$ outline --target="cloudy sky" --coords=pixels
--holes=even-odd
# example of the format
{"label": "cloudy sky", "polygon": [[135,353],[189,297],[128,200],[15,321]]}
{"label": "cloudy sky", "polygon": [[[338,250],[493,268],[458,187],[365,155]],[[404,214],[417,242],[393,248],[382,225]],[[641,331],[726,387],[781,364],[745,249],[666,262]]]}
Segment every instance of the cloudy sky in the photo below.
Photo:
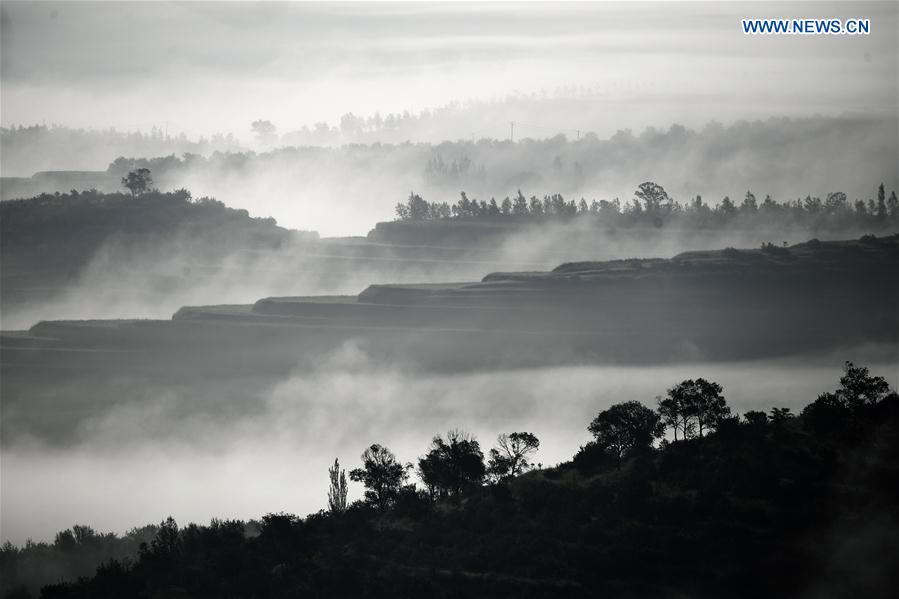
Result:
{"label": "cloudy sky", "polygon": [[[609,104],[606,121],[580,124],[603,135],[624,126],[638,128],[667,121],[695,124],[714,118],[725,121],[769,116],[897,111],[897,3],[734,3],[648,2],[581,4],[343,4],[103,2],[2,2],[2,124],[60,123],[73,126],[142,129],[168,124],[170,131],[198,135],[222,131],[248,137],[250,120],[269,118],[284,131],[323,120],[334,123],[345,111],[363,115],[441,106],[453,100],[486,99],[580,84],[598,90],[597,100]],[[743,36],[739,23],[743,17],[866,17],[873,20],[870,36]]]}

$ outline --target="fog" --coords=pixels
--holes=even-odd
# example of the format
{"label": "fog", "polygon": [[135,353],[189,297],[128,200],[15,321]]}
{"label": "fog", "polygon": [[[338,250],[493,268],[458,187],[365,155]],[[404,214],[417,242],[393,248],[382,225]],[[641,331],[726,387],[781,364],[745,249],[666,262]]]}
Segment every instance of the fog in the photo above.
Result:
{"label": "fog", "polygon": [[[59,390],[64,397],[93,397],[99,408],[71,414],[69,425],[76,435],[62,445],[25,428],[3,431],[3,538],[20,544],[26,537],[45,539],[76,522],[119,532],[172,515],[182,523],[229,517],[249,519],[280,510],[303,514],[326,507],[327,468],[337,456],[346,468],[356,467],[361,451],[374,441],[389,446],[402,461],[416,462],[433,435],[457,426],[476,434],[486,452],[498,433],[529,429],[542,440],[537,460],[547,466],[569,459],[590,437],[585,427],[597,412],[615,402],[636,399],[652,406],[655,397],[683,379],[701,376],[722,383],[728,403],[738,412],[784,405],[797,412],[821,392],[836,387],[843,359],[866,361],[874,373],[886,376],[893,386],[897,381],[895,369],[879,361],[880,348],[857,348],[846,354],[724,364],[682,364],[648,368],[594,366],[505,371],[441,376],[415,371],[398,364],[386,370],[371,360],[373,348],[351,340],[335,353],[324,356],[315,372],[299,371],[282,381],[244,380],[220,384],[134,386],[124,379],[105,389],[96,385]],[[15,408],[6,407],[8,420],[21,423]],[[115,391],[116,401],[105,405],[98,398]],[[361,498],[361,486],[351,483],[351,498]]]}
{"label": "fog", "polygon": [[[854,111],[894,115],[897,75],[896,4],[858,2],[820,6],[803,3],[748,5],[741,3],[620,3],[522,4],[511,8],[502,4],[351,5],[278,3],[41,3],[5,2],[2,11],[2,125],[43,123],[129,131],[159,127],[194,137],[230,132],[250,142],[249,123],[268,118],[284,133],[325,122],[336,125],[344,114],[368,115],[428,111],[455,102],[477,101],[570,88],[594,90],[596,109],[583,121],[561,103],[532,115],[532,123],[556,132],[579,129],[607,136],[622,128],[664,127],[674,121],[697,128],[712,117],[722,121]],[[741,17],[870,17],[874,25],[869,36],[802,36],[756,37],[741,34]],[[471,118],[463,129],[437,129],[430,141],[475,135],[505,138],[509,120],[528,120],[511,109],[497,121]],[[537,118],[552,115],[550,123]]]}
{"label": "fog", "polygon": [[[899,119],[854,114],[835,117],[781,118],[727,124],[707,122],[695,130],[667,122],[661,129],[622,130],[609,137],[536,134],[513,143],[486,138],[438,143],[349,145],[338,147],[288,147],[261,153],[215,153],[206,158],[198,154],[124,159],[113,153],[124,148],[102,144],[108,153],[100,172],[85,175],[61,173],[23,180],[5,180],[3,199],[93,187],[108,192],[121,190],[121,179],[136,167],[150,168],[155,185],[164,190],[188,188],[195,197],[210,196],[260,217],[272,216],[284,227],[318,231],[322,235],[365,235],[376,222],[394,218],[393,206],[414,191],[429,201],[458,201],[460,190],[477,199],[514,197],[519,189],[527,196],[560,193],[571,199],[630,201],[637,184],[650,179],[664,186],[670,195],[684,204],[699,194],[712,206],[727,195],[738,203],[749,188],[762,200],[768,194],[779,202],[843,191],[850,200],[873,198],[880,182],[889,190],[899,188]],[[36,147],[10,140],[3,153],[15,157],[48,156],[68,149],[67,137],[51,136]]]}

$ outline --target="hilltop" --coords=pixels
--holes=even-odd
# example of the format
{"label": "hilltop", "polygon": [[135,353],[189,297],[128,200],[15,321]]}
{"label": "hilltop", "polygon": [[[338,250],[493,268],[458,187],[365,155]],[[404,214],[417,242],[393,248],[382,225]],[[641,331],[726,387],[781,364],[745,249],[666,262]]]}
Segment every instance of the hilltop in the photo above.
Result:
{"label": "hilltop", "polygon": [[[213,520],[211,524],[179,526],[173,519],[135,530],[121,539],[82,526],[60,533],[52,545],[5,546],[0,553],[6,597],[29,597],[29,589],[51,582],[40,593],[43,598],[210,597],[234,596],[409,597],[747,597],[889,597],[898,573],[899,490],[893,482],[899,460],[899,396],[866,369],[847,363],[837,391],[823,393],[797,416],[785,409],[721,416],[710,425],[713,432],[651,446],[650,438],[634,437],[619,462],[598,433],[571,461],[482,484],[476,479],[445,495],[403,484],[403,476],[367,496],[367,500],[300,518],[289,514],[270,514],[251,522]],[[481,446],[457,435],[454,447],[478,458]],[[48,581],[43,569],[56,571],[68,581]],[[622,405],[650,412],[631,401]],[[399,465],[388,449],[387,463]]]}
{"label": "hilltop", "polygon": [[244,210],[232,209],[211,198],[194,198],[185,190],[166,192],[151,191],[135,197],[125,193],[73,192],[63,194],[42,194],[33,198],[0,202],[0,259],[2,263],[2,302],[6,310],[60,293],[78,278],[103,249],[118,259],[142,255],[151,256],[177,248],[185,256],[198,260],[213,261],[238,249],[254,250],[279,248],[301,240],[318,239],[316,234],[283,229],[272,218],[253,218]]}

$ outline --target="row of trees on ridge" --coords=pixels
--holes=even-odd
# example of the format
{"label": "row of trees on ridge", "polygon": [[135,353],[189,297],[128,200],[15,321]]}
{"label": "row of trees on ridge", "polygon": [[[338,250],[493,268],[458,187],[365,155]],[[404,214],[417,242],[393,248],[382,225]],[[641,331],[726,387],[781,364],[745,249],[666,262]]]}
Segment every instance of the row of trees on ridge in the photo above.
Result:
{"label": "row of trees on ridge", "polygon": [[399,220],[465,219],[491,217],[573,217],[578,215],[591,214],[611,219],[626,217],[637,219],[648,218],[655,223],[686,216],[714,218],[725,221],[741,216],[770,215],[789,215],[795,218],[833,217],[846,219],[851,218],[899,219],[899,201],[894,190],[887,198],[883,184],[878,187],[876,199],[849,201],[844,192],[831,192],[824,198],[808,196],[794,201],[777,202],[768,194],[761,202],[752,191],[747,191],[740,206],[726,196],[715,206],[708,205],[699,194],[683,205],[670,196],[660,184],[650,181],[639,184],[632,200],[623,204],[618,198],[588,202],[583,197],[579,201],[567,200],[560,194],[545,195],[542,199],[532,195],[529,199],[519,190],[515,197],[506,197],[499,202],[493,197],[489,201],[470,199],[463,190],[460,200],[451,204],[444,202],[429,202],[412,192],[406,202],[397,204],[396,215]]}
{"label": "row of trees on ridge", "polygon": [[[533,457],[540,447],[539,439],[531,432],[516,432],[500,435],[486,462],[479,443],[471,434],[455,429],[448,432],[445,438],[439,435],[434,437],[425,455],[418,460],[417,467],[399,461],[394,453],[380,444],[372,444],[361,454],[362,466],[350,470],[349,478],[365,486],[365,503],[383,510],[404,496],[425,496],[432,501],[456,498],[468,490],[486,483],[501,484],[534,468]],[[598,413],[586,428],[595,438],[581,449],[581,454],[597,452],[612,459],[618,469],[626,457],[650,450],[670,429],[674,442],[700,438],[714,431],[732,430],[740,425],[757,426],[783,422],[796,417],[789,408],[773,408],[770,413],[749,410],[741,417],[733,415],[723,395],[722,385],[699,378],[682,381],[668,390],[664,398],[658,396],[656,410],[636,401],[617,403]],[[824,435],[869,416],[869,412],[885,400],[899,401],[898,397],[883,377],[871,376],[867,368],[846,362],[838,390],[822,394],[801,412],[806,424]],[[330,471],[329,508],[332,513],[347,510],[345,473],[336,460]],[[409,475],[414,469],[424,486],[424,492],[409,483]]]}

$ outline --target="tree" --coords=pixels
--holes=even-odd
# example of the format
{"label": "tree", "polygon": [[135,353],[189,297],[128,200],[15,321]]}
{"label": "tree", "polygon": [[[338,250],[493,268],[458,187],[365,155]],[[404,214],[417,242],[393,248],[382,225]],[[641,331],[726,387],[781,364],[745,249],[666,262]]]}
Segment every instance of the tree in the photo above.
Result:
{"label": "tree", "polygon": [[740,209],[743,212],[752,214],[758,211],[758,206],[757,201],[755,195],[750,191],[752,190],[747,190],[745,197]]}
{"label": "tree", "polygon": [[687,417],[687,413],[683,395],[675,393],[677,387],[668,390],[668,396],[664,399],[657,397],[658,408],[657,408],[662,424],[673,429],[675,441],[678,441],[678,433],[680,430],[683,440],[691,437],[695,431],[695,424]]}
{"label": "tree", "polygon": [[74,524],[72,528],[72,533],[75,540],[78,544],[82,545],[88,542],[97,536],[96,532],[91,526]]}
{"label": "tree", "polygon": [[825,211],[829,214],[837,214],[843,210],[844,210],[847,202],[847,198],[845,192],[831,192],[827,194],[824,203]]}
{"label": "tree", "polygon": [[891,392],[887,381],[882,377],[870,375],[868,368],[855,365],[847,360],[844,365],[844,373],[840,380],[840,386],[837,390],[820,394],[817,399],[802,410],[801,415],[807,425],[821,433],[849,433],[879,405],[890,397],[896,397],[895,392]]}
{"label": "tree", "polygon": [[[716,383],[701,378],[694,380],[685,380],[668,391],[666,411],[676,411],[685,438],[691,436],[695,428],[701,438],[706,430],[715,428],[719,419],[726,417],[730,414],[730,409],[721,395],[722,387]],[[670,422],[672,417],[667,417]]]}
{"label": "tree", "polygon": [[182,544],[182,541],[179,527],[173,517],[169,516],[167,519],[160,523],[155,536],[148,549],[143,549],[150,555],[160,559],[175,559],[179,556]]}
{"label": "tree", "polygon": [[486,474],[483,455],[478,442],[474,437],[460,430],[452,430],[447,433],[445,441],[439,434],[433,438],[429,451],[425,456],[419,459],[418,468],[420,477],[433,498],[457,496],[468,487],[481,484]]}
{"label": "tree", "polygon": [[510,434],[501,434],[497,439],[497,447],[491,449],[488,464],[488,472],[493,479],[497,481],[509,477],[515,477],[528,470],[533,466],[528,458],[539,449],[540,442],[534,434],[529,432],[514,432]]}
{"label": "tree", "polygon": [[896,191],[892,191],[889,198],[886,203],[889,216],[894,217],[899,217],[899,199],[897,199]]}
{"label": "tree", "polygon": [[726,217],[730,217],[736,212],[736,208],[733,202],[729,197],[730,196],[725,196],[722,200],[717,209]]}
{"label": "tree", "polygon": [[260,144],[267,145],[273,142],[276,138],[276,127],[270,120],[256,120],[251,123],[251,129]]}
{"label": "tree", "polygon": [[645,212],[657,212],[662,207],[663,203],[669,207],[671,203],[671,199],[663,187],[651,181],[648,181],[640,184],[635,192],[636,199],[642,200]]}
{"label": "tree", "polygon": [[723,389],[719,384],[699,378],[694,381],[685,381],[688,385],[688,392],[686,396],[686,408],[688,416],[694,419],[700,438],[705,430],[716,428],[718,421],[731,413],[721,393]]}
{"label": "tree", "polygon": [[527,200],[519,188],[518,193],[513,202],[512,207],[512,214],[518,216],[522,216],[527,215],[529,211]]}
{"label": "tree", "polygon": [[790,408],[785,408],[773,407],[770,412],[770,421],[774,424],[778,424],[786,421],[795,417]]}
{"label": "tree", "polygon": [[366,489],[365,494],[366,501],[382,510],[386,509],[394,500],[407,477],[407,466],[398,462],[395,455],[388,449],[377,444],[373,444],[362,453],[361,458],[364,467],[351,470],[350,479],[357,482],[362,482]]}
{"label": "tree", "polygon": [[876,211],[875,213],[878,218],[882,218],[886,217],[887,213],[887,207],[885,199],[885,191],[883,183],[881,183],[878,188],[877,197]]}
{"label": "tree", "polygon": [[344,512],[347,506],[347,487],[346,474],[345,470],[340,470],[338,459],[335,459],[334,465],[329,469],[330,485],[328,495],[328,504],[329,510],[332,514],[336,514]]}
{"label": "tree", "polygon": [[664,432],[664,427],[657,413],[636,401],[630,401],[616,404],[599,413],[587,428],[594,436],[599,447],[615,456],[619,467],[623,457],[635,451],[650,447],[655,439],[660,438]]}
{"label": "tree", "polygon": [[401,203],[397,204],[396,209],[397,216],[401,220],[424,220],[432,216],[431,211],[431,206],[417,194],[410,192],[410,195],[405,204]]}
{"label": "tree", "polygon": [[763,411],[750,410],[745,413],[743,417],[747,425],[758,427],[762,427],[768,423],[768,415]]}
{"label": "tree", "polygon": [[884,377],[871,376],[867,367],[857,366],[847,360],[844,365],[844,373],[840,380],[841,387],[836,393],[850,409],[855,410],[863,406],[873,406],[880,402],[889,392],[889,386]]}
{"label": "tree", "polygon": [[129,172],[127,176],[122,178],[122,185],[130,191],[133,198],[146,192],[152,183],[151,172],[148,168],[140,168]]}

